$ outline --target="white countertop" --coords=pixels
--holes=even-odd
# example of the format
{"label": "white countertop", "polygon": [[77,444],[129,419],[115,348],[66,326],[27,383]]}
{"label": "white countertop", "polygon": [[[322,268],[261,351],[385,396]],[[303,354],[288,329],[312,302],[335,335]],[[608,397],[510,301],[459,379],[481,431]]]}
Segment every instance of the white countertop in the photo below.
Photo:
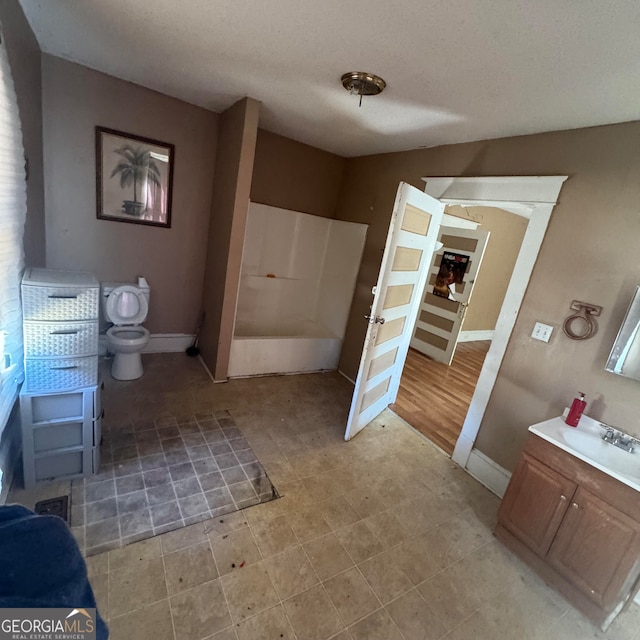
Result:
{"label": "white countertop", "polygon": [[629,453],[601,440],[604,431],[599,422],[583,414],[577,427],[573,428],[567,425],[562,417],[558,417],[530,426],[529,431],[581,460],[634,489],[640,492],[640,444],[634,453]]}

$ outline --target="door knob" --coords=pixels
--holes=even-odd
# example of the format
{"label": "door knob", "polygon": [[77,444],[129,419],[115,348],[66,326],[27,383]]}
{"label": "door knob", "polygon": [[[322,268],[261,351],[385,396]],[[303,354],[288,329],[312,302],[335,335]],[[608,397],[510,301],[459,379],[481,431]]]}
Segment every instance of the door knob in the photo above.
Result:
{"label": "door knob", "polygon": [[369,324],[379,323],[380,324],[384,324],[386,320],[382,317],[377,315],[375,316],[368,314],[363,317],[368,320]]}
{"label": "door knob", "polygon": [[567,499],[568,498],[564,495],[561,495],[560,498],[561,501],[565,502]]}
{"label": "door knob", "polygon": [[579,505],[575,502],[573,502],[571,506],[573,507],[571,508],[578,509],[579,507]]}

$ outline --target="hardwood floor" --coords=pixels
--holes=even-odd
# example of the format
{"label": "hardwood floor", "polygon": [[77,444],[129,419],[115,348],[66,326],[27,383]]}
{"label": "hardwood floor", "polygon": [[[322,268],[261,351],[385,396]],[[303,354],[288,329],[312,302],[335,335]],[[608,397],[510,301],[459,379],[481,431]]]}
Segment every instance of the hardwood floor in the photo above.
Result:
{"label": "hardwood floor", "polygon": [[452,454],[459,435],[487,352],[491,341],[464,342],[458,345],[451,367],[437,362],[413,349],[409,350],[402,377],[396,403],[390,406],[393,411],[445,451]]}

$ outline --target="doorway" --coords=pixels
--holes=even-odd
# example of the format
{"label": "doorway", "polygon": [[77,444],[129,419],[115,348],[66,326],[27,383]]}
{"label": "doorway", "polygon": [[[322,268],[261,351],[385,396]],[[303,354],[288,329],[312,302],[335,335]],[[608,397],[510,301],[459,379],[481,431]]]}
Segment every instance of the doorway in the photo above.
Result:
{"label": "doorway", "polygon": [[[510,474],[474,449],[474,444],[500,368],[551,215],[563,184],[568,176],[520,176],[516,177],[486,177],[466,178],[452,177],[424,178],[426,200],[416,196],[417,190],[410,186],[410,198],[419,201],[418,210],[424,205],[421,215],[433,218],[439,228],[444,205],[494,206],[529,218],[526,234],[512,274],[490,348],[485,359],[452,459],[496,493],[502,495],[507,485]],[[401,306],[406,313],[404,323],[399,317],[392,328],[397,330],[390,346],[398,345],[393,354],[378,338],[378,328],[386,323],[389,267],[396,261],[389,261],[398,246],[396,230],[399,222],[407,214],[406,184],[401,183],[396,197],[377,285],[373,287],[371,312],[365,316],[369,323],[366,333],[345,433],[345,440],[352,438],[382,411],[396,400],[411,335],[419,310],[413,294]],[[429,263],[422,259],[427,248],[434,252],[435,243],[426,242],[424,250],[402,249],[416,257],[414,271],[418,291],[423,292]],[[385,339],[389,341],[390,330],[384,330]]]}
{"label": "doorway", "polygon": [[[464,207],[452,205],[445,208],[440,236],[447,244],[435,252],[414,334],[405,364],[396,401],[390,408],[449,455],[453,453],[487,354],[529,220],[525,217],[496,207]],[[455,256],[465,267],[464,277],[444,294],[437,289],[439,277],[451,256]]]}
{"label": "doorway", "polygon": [[485,359],[490,346],[490,341],[475,341],[458,345],[452,363],[448,365],[434,360],[412,348],[408,352],[396,402],[388,407],[395,413],[446,453],[451,456],[459,436]]}

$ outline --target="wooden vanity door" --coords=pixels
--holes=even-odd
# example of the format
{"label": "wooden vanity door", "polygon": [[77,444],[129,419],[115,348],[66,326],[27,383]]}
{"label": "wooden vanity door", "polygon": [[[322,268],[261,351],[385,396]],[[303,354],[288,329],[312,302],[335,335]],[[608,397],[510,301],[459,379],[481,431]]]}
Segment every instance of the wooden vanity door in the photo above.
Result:
{"label": "wooden vanity door", "polygon": [[577,485],[560,474],[538,461],[523,453],[517,465],[499,510],[498,519],[501,524],[539,556],[544,557],[551,545],[576,489]]}
{"label": "wooden vanity door", "polygon": [[640,524],[581,487],[572,499],[568,511],[548,554],[548,561],[557,571],[568,579],[590,599],[608,612],[619,602],[620,593],[627,590],[640,572]]}

